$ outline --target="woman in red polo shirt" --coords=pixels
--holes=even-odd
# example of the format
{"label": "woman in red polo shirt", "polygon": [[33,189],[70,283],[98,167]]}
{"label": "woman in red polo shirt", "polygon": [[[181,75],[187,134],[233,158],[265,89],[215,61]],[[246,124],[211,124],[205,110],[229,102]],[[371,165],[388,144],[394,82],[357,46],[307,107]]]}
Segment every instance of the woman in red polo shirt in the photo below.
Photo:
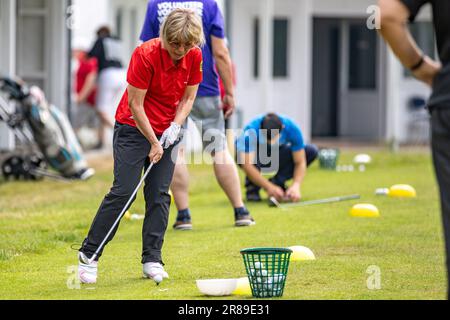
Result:
{"label": "woman in red polo shirt", "polygon": [[[113,146],[114,152],[114,182],[111,190],[102,203],[79,253],[79,278],[82,283],[96,283],[98,261],[89,262],[126,204],[141,179],[142,173],[151,163],[155,164],[145,182],[144,194],[146,205],[146,215],[143,227],[143,246],[142,263],[144,267],[144,276],[159,282],[168,276],[164,269],[161,255],[161,251],[167,226],[171,199],[168,193],[174,171],[181,128],[190,113],[197,93],[198,87],[202,80],[202,54],[199,46],[204,43],[204,39],[201,20],[193,11],[185,9],[176,9],[169,15],[162,26],[160,38],[151,40],[138,47],[133,54],[128,71],[127,80],[129,85],[117,109]],[[108,240],[112,241],[115,231]]]}

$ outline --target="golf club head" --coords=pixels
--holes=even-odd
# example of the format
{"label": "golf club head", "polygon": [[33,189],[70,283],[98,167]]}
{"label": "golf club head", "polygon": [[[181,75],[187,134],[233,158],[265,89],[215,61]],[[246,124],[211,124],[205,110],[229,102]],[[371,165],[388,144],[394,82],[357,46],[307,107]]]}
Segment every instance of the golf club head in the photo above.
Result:
{"label": "golf club head", "polygon": [[274,197],[271,197],[269,200],[269,207],[276,207],[280,209],[282,208],[282,206],[278,200]]}
{"label": "golf club head", "polygon": [[79,253],[79,260],[81,263],[89,265],[93,263],[96,257],[96,255],[94,255],[90,260],[84,253],[80,252]]}
{"label": "golf club head", "polygon": [[268,201],[269,208],[270,207],[277,207],[279,204],[277,200],[273,197],[270,197]]}
{"label": "golf club head", "polygon": [[85,264],[89,264],[89,260],[85,254],[81,252],[79,252],[79,260],[80,262]]}

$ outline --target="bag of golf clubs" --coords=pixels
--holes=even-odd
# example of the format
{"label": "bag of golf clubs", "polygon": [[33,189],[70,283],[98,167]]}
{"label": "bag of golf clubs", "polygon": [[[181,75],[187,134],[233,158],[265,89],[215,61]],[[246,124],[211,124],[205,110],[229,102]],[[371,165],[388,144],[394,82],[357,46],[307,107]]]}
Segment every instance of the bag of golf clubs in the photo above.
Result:
{"label": "bag of golf clubs", "polygon": [[[2,173],[6,180],[13,178],[17,180],[39,180],[45,177],[61,180],[86,180],[92,177],[95,173],[93,169],[89,168],[82,154],[81,148],[67,117],[56,107],[48,103],[42,90],[37,87],[28,88],[25,84],[8,78],[0,78],[0,121],[5,122],[19,142],[19,147],[2,162],[1,167]],[[57,173],[53,173],[47,169],[53,168]]]}

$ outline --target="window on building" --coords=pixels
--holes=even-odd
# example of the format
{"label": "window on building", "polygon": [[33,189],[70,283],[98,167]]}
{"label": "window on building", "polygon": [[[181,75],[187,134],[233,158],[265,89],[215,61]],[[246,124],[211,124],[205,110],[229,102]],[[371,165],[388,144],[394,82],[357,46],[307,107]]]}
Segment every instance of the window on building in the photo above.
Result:
{"label": "window on building", "polygon": [[124,12],[123,8],[117,8],[115,20],[116,20],[116,36],[120,38],[121,39],[123,39],[123,24]]}
{"label": "window on building", "polygon": [[289,24],[287,19],[275,19],[273,23],[273,30],[274,34],[273,39],[273,77],[287,77],[288,73],[288,42]]}
{"label": "window on building", "polygon": [[260,58],[259,53],[260,35],[260,31],[259,20],[260,19],[256,18],[253,21],[253,75],[255,79],[259,78],[259,64]]}
{"label": "window on building", "polygon": [[[272,74],[274,78],[287,77],[288,75],[288,61],[289,39],[289,23],[288,19],[282,18],[273,19],[273,67]],[[260,19],[256,17],[253,21],[253,76],[255,79],[259,78],[260,70],[259,71],[260,59],[260,38],[261,34],[260,29]]]}
{"label": "window on building", "polygon": [[19,77],[29,84],[38,86],[46,92],[50,91],[49,77],[50,73],[49,64],[49,46],[44,45],[49,41],[49,25],[50,21],[49,16],[50,12],[49,3],[45,1],[39,1],[21,0],[17,2],[17,12],[16,49],[17,69],[16,71]]}
{"label": "window on building", "polygon": [[[417,22],[409,26],[411,34],[417,43],[420,48],[422,49],[425,54],[433,58],[436,58],[436,42],[434,30],[432,22]],[[405,68],[404,75],[408,78],[412,77],[411,71]]]}
{"label": "window on building", "polygon": [[349,59],[349,88],[357,90],[371,90],[376,89],[377,53],[377,33],[372,30],[370,30],[363,24],[350,24]]}
{"label": "window on building", "polygon": [[137,44],[138,43],[136,39],[139,39],[138,27],[137,25],[139,22],[137,9],[136,8],[132,8],[130,14],[130,39],[131,43],[130,44],[130,48],[134,49]]}

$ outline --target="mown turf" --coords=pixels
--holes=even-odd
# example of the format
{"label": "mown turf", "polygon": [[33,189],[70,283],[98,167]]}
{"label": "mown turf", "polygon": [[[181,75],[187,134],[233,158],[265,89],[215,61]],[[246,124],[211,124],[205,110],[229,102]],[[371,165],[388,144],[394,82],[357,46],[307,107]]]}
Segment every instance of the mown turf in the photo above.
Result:
{"label": "mown turf", "polygon": [[[115,239],[107,248],[100,265],[98,285],[73,288],[73,269],[77,262],[76,253],[70,248],[72,244],[79,244],[84,238],[99,204],[111,183],[111,162],[97,166],[98,174],[90,182],[68,184],[49,181],[34,183],[0,183],[0,299],[209,299],[198,293],[195,279],[224,278],[236,278],[246,276],[240,250],[249,247],[280,247],[303,245],[312,248],[318,259],[313,262],[291,264],[284,299],[444,299],[446,290],[441,223],[436,186],[430,156],[424,152],[393,154],[386,152],[373,152],[374,162],[366,172],[341,173],[322,171],[315,165],[309,172],[304,184],[303,195],[305,200],[359,193],[364,197],[360,202],[377,204],[382,214],[382,219],[356,219],[348,216],[349,210],[357,201],[295,209],[285,212],[269,208],[264,204],[250,204],[250,209],[257,222],[254,228],[238,229],[233,227],[233,213],[213,177],[211,167],[194,165],[191,169],[192,182],[191,199],[195,228],[193,232],[175,232],[169,227],[164,247],[164,260],[171,279],[157,288],[152,282],[141,279],[141,221],[123,221]],[[413,200],[397,200],[375,197],[374,192],[377,187],[387,187],[398,183],[407,183],[416,187],[419,197]],[[374,264],[381,269],[381,290],[369,290],[367,286],[368,268]],[[141,195],[132,209],[133,213],[143,213],[144,202]],[[350,163],[355,152],[344,152],[341,163]],[[252,297],[230,297],[229,299],[249,299]],[[176,218],[172,207],[171,222]]]}

